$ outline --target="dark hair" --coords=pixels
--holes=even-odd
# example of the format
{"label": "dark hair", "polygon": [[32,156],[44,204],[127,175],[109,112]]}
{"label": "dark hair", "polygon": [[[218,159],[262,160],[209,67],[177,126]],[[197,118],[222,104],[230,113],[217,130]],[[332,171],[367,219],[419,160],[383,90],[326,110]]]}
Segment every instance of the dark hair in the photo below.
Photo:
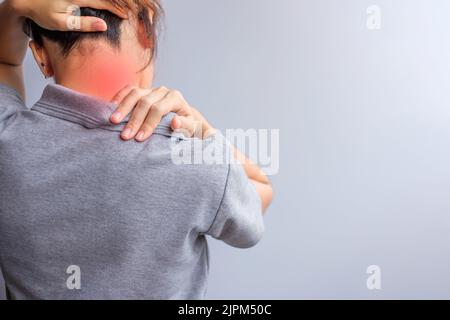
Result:
{"label": "dark hair", "polygon": [[[33,21],[29,19],[25,20],[24,29],[25,33],[36,42],[39,46],[43,46],[43,39],[45,38],[57,43],[61,48],[63,56],[67,56],[75,46],[85,39],[95,39],[104,38],[112,45],[119,48],[121,36],[121,26],[123,19],[108,11],[89,8],[81,8],[80,12],[82,16],[91,16],[101,18],[107,23],[108,29],[104,32],[96,32],[86,33],[74,31],[69,31],[65,32],[49,30],[43,28]],[[152,56],[155,55],[157,47],[157,35],[160,16],[162,15],[162,9],[158,0],[141,0],[125,1],[109,0],[117,6],[127,10],[131,10],[135,12],[139,21],[144,27],[145,32],[152,45]],[[149,9],[152,14],[152,19],[149,14]]]}

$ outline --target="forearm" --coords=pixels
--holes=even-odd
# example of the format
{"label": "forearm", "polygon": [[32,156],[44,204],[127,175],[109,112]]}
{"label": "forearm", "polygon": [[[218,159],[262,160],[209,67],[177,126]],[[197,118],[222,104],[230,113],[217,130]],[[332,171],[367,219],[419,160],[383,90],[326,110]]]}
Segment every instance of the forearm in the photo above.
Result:
{"label": "forearm", "polygon": [[25,93],[23,81],[23,71],[22,67],[27,49],[28,39],[22,29],[23,19],[17,9],[16,2],[13,0],[6,0],[0,4],[0,43],[2,44],[0,47],[0,81],[16,89],[24,97]]}
{"label": "forearm", "polygon": [[20,16],[17,6],[16,1],[12,0],[6,0],[0,4],[0,31],[0,42],[2,45],[0,48],[0,63],[3,64],[13,66],[21,66],[23,62],[27,50],[28,38],[24,33],[22,27],[24,18]]}
{"label": "forearm", "polygon": [[238,150],[239,149],[234,148],[234,155],[235,159],[239,161],[242,165],[250,181],[254,184],[259,195],[261,199],[262,205],[262,209],[263,213],[267,210],[271,203],[273,198],[273,189],[270,181],[261,168],[254,163]]}
{"label": "forearm", "polygon": [[[255,185],[257,191],[260,197],[262,206],[262,212],[265,213],[271,203],[273,199],[273,190],[272,185],[270,181],[267,176],[259,166],[254,163],[235,147],[233,145],[233,155],[235,159],[242,165],[245,172],[251,183]],[[209,123],[197,110],[193,108],[194,113],[196,118],[202,122],[202,128],[205,138],[205,133],[211,133],[216,131]]]}

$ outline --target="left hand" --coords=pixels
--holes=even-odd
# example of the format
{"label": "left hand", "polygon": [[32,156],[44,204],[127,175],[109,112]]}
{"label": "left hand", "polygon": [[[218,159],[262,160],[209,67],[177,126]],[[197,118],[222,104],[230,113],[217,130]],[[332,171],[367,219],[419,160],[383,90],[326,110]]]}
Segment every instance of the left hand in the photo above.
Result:
{"label": "left hand", "polygon": [[[72,9],[87,7],[102,10],[107,10],[113,13],[123,19],[127,19],[127,13],[120,9],[109,1],[103,0],[35,0],[31,1],[27,0],[6,0],[19,15],[29,18],[44,28],[49,30],[68,31],[91,32],[102,32],[107,30],[107,25],[105,21],[96,17],[77,17],[72,13]],[[79,19],[79,29],[75,30],[71,28],[70,19],[75,18]]]}
{"label": "left hand", "polygon": [[130,119],[128,123],[125,127],[121,135],[122,139],[127,141],[133,139],[139,142],[146,141],[152,134],[161,121],[164,116],[172,112],[178,114],[174,118],[171,125],[173,130],[183,132],[186,136],[204,139],[215,133],[215,130],[197,110],[188,104],[181,93],[176,90],[171,90],[165,87],[153,89],[144,89],[132,86],[128,86],[123,89],[113,98],[113,102],[120,105],[111,117],[111,122],[115,124],[119,124],[131,113]]}

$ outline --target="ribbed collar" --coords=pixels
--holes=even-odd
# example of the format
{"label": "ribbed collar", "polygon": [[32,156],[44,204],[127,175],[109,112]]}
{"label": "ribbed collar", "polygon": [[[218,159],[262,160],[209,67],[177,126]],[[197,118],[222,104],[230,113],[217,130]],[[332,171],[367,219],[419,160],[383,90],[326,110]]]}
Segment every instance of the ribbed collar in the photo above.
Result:
{"label": "ribbed collar", "polygon": [[[45,89],[41,98],[32,108],[32,110],[54,117],[64,120],[79,124],[90,129],[99,128],[112,131],[122,131],[128,120],[128,118],[118,125],[110,123],[110,117],[117,107],[117,105],[100,100],[93,97],[87,96],[59,85],[53,84],[49,84]],[[172,132],[170,125],[173,118],[174,114],[169,114],[162,120],[155,133],[171,136]]]}

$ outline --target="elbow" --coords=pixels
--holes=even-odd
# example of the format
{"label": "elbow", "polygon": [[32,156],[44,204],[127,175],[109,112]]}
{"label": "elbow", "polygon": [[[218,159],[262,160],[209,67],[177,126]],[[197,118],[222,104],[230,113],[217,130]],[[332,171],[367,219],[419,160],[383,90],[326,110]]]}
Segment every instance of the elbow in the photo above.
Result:
{"label": "elbow", "polygon": [[231,245],[236,248],[241,249],[249,249],[256,246],[262,239],[264,235],[264,228],[265,230],[264,224],[261,219],[261,221],[260,222],[255,224],[252,231],[248,233],[248,234],[245,238],[241,239],[240,240],[233,243],[228,243]]}

